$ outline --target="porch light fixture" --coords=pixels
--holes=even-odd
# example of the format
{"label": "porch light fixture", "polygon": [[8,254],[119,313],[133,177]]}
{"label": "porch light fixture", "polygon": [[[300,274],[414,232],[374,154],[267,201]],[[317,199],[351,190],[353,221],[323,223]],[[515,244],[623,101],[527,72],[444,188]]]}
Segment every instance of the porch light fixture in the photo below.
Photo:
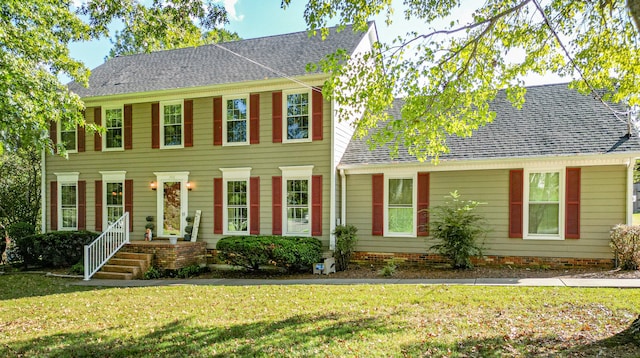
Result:
{"label": "porch light fixture", "polygon": [[193,188],[192,183],[190,182],[186,182],[186,187],[190,192]]}
{"label": "porch light fixture", "polygon": [[150,188],[155,191],[156,189],[157,191],[157,182],[153,181],[151,182],[150,183]]}

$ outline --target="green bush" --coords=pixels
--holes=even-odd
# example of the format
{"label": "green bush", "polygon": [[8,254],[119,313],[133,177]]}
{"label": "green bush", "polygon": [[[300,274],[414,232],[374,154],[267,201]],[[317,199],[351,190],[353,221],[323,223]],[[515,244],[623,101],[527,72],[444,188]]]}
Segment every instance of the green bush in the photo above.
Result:
{"label": "green bush", "polygon": [[289,271],[298,271],[309,269],[315,263],[321,261],[321,254],[322,244],[318,239],[309,237],[258,236],[235,236],[223,238],[219,240],[216,247],[220,259],[232,265],[244,267],[250,270],[259,270],[261,265],[271,265],[285,268]]}
{"label": "green bush", "polygon": [[430,240],[434,240],[439,243],[431,246],[429,250],[434,250],[441,255],[450,260],[454,269],[466,269],[474,267],[471,261],[471,256],[482,256],[482,244],[478,244],[478,240],[484,238],[488,230],[483,227],[485,223],[483,217],[475,213],[476,207],[482,203],[474,201],[469,201],[461,200],[457,191],[450,193],[450,198],[444,205],[432,208],[428,211],[431,215],[430,230]]}
{"label": "green bush", "polygon": [[15,240],[21,238],[28,236],[34,235],[36,232],[35,227],[31,224],[24,222],[18,222],[7,227],[7,232],[10,238]]}
{"label": "green bush", "polygon": [[143,277],[143,279],[148,280],[154,279],[158,279],[162,277],[162,275],[160,271],[155,267],[154,266],[150,266],[144,274]]}
{"label": "green bush", "polygon": [[336,236],[336,245],[334,255],[336,262],[336,271],[343,271],[347,269],[358,239],[356,235],[358,229],[352,225],[339,225],[335,228],[334,233]]}
{"label": "green bush", "polygon": [[94,232],[84,231],[57,231],[23,237],[15,239],[16,251],[22,257],[24,266],[55,267],[68,267],[83,259],[84,249],[84,245],[91,243],[99,234]]}
{"label": "green bush", "polygon": [[79,261],[70,268],[69,273],[71,274],[80,275],[84,275],[84,268],[83,261]]}
{"label": "green bush", "polygon": [[614,227],[610,237],[611,241],[609,246],[613,249],[617,265],[624,270],[637,270],[640,266],[640,226],[636,225],[623,225],[621,224]]}

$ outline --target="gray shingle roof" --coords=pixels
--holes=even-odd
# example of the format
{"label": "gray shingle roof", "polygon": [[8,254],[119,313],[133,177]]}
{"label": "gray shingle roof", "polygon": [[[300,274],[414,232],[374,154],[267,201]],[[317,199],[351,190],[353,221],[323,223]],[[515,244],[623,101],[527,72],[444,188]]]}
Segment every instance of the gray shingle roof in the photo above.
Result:
{"label": "gray shingle roof", "polygon": [[[281,77],[273,72],[214,45],[203,46],[118,57],[112,59],[92,70],[88,89],[73,81],[68,85],[69,89],[82,97],[90,97],[194,87],[258,80]],[[322,41],[319,34],[310,38],[307,31],[224,43],[219,45],[225,48],[288,76],[297,76],[306,74],[306,64],[316,63],[327,55],[341,48],[351,53],[366,34],[356,33],[349,26],[339,33],[333,27],[327,39]]]}
{"label": "gray shingle roof", "polygon": [[[567,84],[548,85],[528,87],[525,97],[526,101],[521,110],[514,108],[506,99],[504,91],[500,92],[490,107],[497,113],[494,122],[480,128],[469,138],[450,137],[446,140],[451,152],[441,156],[441,161],[484,159],[515,158],[633,152],[640,152],[640,139],[635,135],[627,139],[627,126],[616,118],[602,103],[590,96],[581,95],[577,91],[568,89]],[[341,161],[341,165],[374,164],[383,164],[395,162],[419,162],[402,147],[397,158],[390,158],[388,147],[380,147],[370,151],[365,139],[353,138]],[[390,113],[395,117],[399,118],[402,100],[397,100]]]}

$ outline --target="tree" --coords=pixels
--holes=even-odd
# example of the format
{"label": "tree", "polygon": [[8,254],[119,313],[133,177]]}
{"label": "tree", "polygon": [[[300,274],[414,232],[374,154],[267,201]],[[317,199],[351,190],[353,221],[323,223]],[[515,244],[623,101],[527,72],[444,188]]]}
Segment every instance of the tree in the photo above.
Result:
{"label": "tree", "polygon": [[0,157],[0,226],[8,227],[21,222],[26,223],[35,228],[38,224],[39,213],[40,209],[40,154],[36,151],[30,148],[21,148],[13,153],[6,153]]}
{"label": "tree", "polygon": [[[180,39],[174,38],[176,34],[194,35],[198,26],[206,30],[211,30],[227,21],[226,12],[221,5],[199,0],[155,0],[148,7],[135,0],[90,0],[79,9],[74,8],[72,1],[36,0],[3,0],[0,6],[0,70],[0,125],[0,153],[4,150],[15,151],[22,147],[52,148],[51,143],[45,134],[50,122],[60,122],[64,127],[88,126],[90,130],[98,130],[84,121],[82,114],[84,106],[80,98],[57,79],[61,73],[86,86],[90,72],[82,63],[70,57],[68,45],[72,42],[85,41],[109,35],[109,24],[120,19],[124,25],[123,34],[134,34],[136,43],[146,43],[150,46],[138,47],[148,51],[160,48],[159,44],[174,44]],[[64,148],[59,147],[59,152],[64,154]]]}
{"label": "tree", "polygon": [[[516,108],[523,104],[525,92],[523,76],[532,73],[544,75],[550,72],[574,79],[570,85],[579,91],[599,98],[620,120],[626,121],[628,113],[623,106],[640,104],[640,55],[638,30],[634,25],[629,9],[634,9],[634,17],[638,19],[638,0],[628,0],[628,8],[622,0],[583,1],[579,0],[490,0],[482,3],[466,2],[465,7],[474,6],[470,23],[462,23],[451,15],[462,5],[460,0],[435,1],[427,0],[406,1],[405,18],[424,20],[424,32],[411,32],[389,44],[377,44],[373,51],[342,65],[346,59],[346,53],[338,52],[319,63],[322,69],[333,74],[322,89],[326,96],[332,95],[338,104],[338,117],[343,118],[358,118],[356,125],[358,136],[370,135],[371,145],[387,144],[396,151],[401,143],[420,160],[430,159],[437,161],[439,155],[447,152],[446,139],[448,135],[470,136],[473,130],[492,121],[496,115],[488,106],[500,89],[505,89],[508,98]],[[367,29],[367,18],[386,13],[387,22],[391,22],[392,0],[341,0],[321,1],[309,0],[305,12],[305,19],[310,29],[327,36],[326,24],[337,18],[343,26],[351,22],[356,30]],[[401,118],[391,118],[387,112],[395,96],[406,97]],[[429,24],[442,19],[451,20],[446,27],[435,29]],[[285,8],[292,0],[283,0],[282,4]],[[371,128],[382,128],[369,134]],[[522,55],[513,59],[514,52]],[[622,103],[614,107],[609,103]]]}

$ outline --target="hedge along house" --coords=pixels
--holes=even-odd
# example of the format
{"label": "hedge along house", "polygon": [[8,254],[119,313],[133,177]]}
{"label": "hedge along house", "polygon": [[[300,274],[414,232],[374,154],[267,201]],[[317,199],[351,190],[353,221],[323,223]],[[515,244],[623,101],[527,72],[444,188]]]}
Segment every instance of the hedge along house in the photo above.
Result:
{"label": "hedge along house", "polygon": [[315,236],[328,248],[333,244],[331,235],[336,223],[338,183],[336,170],[353,132],[348,122],[339,123],[334,116],[333,103],[323,97],[320,89],[328,76],[320,72],[308,72],[306,67],[341,49],[352,55],[369,50],[378,37],[372,22],[367,32],[356,33],[349,27],[337,33],[334,27],[326,41],[303,32],[226,43],[113,58],[92,71],[87,89],[73,82],[68,87],[81,96],[86,106],[86,122],[101,124],[107,131],[103,134],[85,134],[84,128],[62,128],[58,122],[51,126],[50,138],[57,143],[63,143],[68,151],[68,159],[48,155],[44,174],[46,198],[46,230],[65,230],[84,229],[102,231],[126,212],[130,215],[131,240],[144,240],[146,217],[154,216],[156,238],[185,235],[186,217],[202,211],[197,241],[204,241],[211,251],[220,237],[234,235],[256,235]]}
{"label": "hedge along house", "polygon": [[[427,243],[429,217],[421,214],[421,210],[444,204],[449,193],[456,189],[463,199],[485,202],[478,210],[485,217],[490,231],[485,240],[485,262],[499,264],[561,266],[611,265],[613,257],[609,244],[609,232],[618,223],[632,223],[632,209],[633,171],[636,158],[640,156],[640,141],[636,135],[631,136],[628,124],[618,120],[608,108],[597,100],[568,89],[566,84],[527,87],[526,102],[521,110],[513,108],[501,91],[491,107],[497,114],[494,122],[478,129],[470,138],[448,137],[449,152],[441,157],[439,164],[421,163],[402,149],[397,157],[391,158],[386,147],[370,150],[364,139],[351,141],[339,166],[343,188],[342,217],[344,221],[359,228],[357,260],[381,261],[390,258],[419,262],[438,260],[436,256],[427,253],[427,247],[434,243]],[[402,102],[397,100],[392,111],[394,117],[400,116]]]}

